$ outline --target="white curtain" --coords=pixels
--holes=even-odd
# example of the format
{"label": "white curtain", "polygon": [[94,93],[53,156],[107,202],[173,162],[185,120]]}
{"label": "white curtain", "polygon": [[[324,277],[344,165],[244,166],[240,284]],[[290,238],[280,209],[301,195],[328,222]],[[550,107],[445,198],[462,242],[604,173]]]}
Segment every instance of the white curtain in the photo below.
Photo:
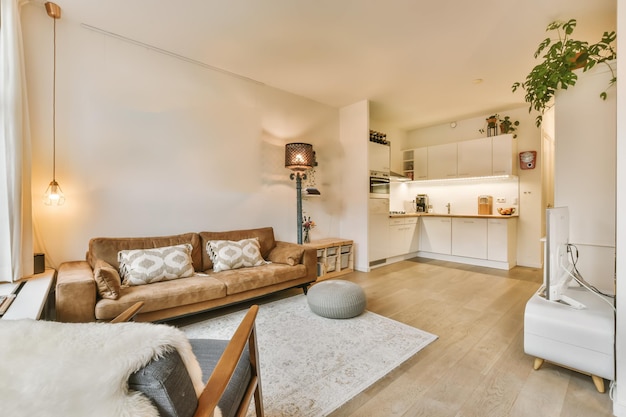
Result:
{"label": "white curtain", "polygon": [[0,0],[0,137],[0,281],[14,281],[22,277],[33,273],[33,252],[31,194],[31,150],[22,39],[19,10],[19,0]]}

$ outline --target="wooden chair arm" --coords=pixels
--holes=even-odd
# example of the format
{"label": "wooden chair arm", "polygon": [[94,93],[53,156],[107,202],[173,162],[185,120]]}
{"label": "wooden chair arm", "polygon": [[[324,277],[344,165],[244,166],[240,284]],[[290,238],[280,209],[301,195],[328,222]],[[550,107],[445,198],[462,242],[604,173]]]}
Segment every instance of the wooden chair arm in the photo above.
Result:
{"label": "wooden chair arm", "polygon": [[112,319],[110,323],[117,323],[126,322],[132,320],[139,311],[145,303],[141,301],[136,303],[121,313],[116,317]]}
{"label": "wooden chair arm", "polygon": [[[250,338],[254,339],[255,325],[255,321],[259,307],[257,305],[253,305],[242,320],[215,367],[205,387],[198,400],[198,406],[193,417],[211,417],[232,376]],[[257,376],[253,373],[252,377],[255,388],[258,380]],[[256,346],[251,346],[250,349],[256,349]]]}

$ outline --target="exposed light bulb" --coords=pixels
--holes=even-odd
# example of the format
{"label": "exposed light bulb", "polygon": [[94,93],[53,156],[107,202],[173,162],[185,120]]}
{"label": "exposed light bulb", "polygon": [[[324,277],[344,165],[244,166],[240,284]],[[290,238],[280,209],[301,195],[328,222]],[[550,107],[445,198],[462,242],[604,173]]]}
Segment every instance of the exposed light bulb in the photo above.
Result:
{"label": "exposed light bulb", "polygon": [[44,194],[43,201],[45,205],[63,205],[65,201],[65,197],[59,184],[53,179],[49,185]]}

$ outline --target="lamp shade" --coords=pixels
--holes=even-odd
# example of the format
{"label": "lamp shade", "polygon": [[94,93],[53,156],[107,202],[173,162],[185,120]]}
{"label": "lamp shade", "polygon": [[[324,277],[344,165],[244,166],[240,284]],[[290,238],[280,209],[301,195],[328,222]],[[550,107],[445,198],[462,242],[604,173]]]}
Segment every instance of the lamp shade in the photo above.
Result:
{"label": "lamp shade", "polygon": [[314,154],[312,145],[304,143],[288,143],[285,148],[285,167],[296,172],[303,172],[313,167],[314,161]]}

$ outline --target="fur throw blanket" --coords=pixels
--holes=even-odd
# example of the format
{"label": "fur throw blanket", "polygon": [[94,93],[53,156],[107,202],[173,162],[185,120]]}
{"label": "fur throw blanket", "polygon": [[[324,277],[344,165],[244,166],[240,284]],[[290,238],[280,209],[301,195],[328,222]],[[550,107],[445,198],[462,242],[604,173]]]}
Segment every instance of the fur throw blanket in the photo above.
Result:
{"label": "fur throw blanket", "polygon": [[188,339],[182,331],[168,325],[132,322],[115,324],[103,323],[63,323],[27,320],[0,320],[0,402],[1,414],[6,416],[121,417],[158,417],[158,412],[149,400],[142,394],[128,390],[128,377],[153,359],[173,349],[178,350],[188,370],[198,396],[202,390],[202,377],[200,367],[191,349]]}

